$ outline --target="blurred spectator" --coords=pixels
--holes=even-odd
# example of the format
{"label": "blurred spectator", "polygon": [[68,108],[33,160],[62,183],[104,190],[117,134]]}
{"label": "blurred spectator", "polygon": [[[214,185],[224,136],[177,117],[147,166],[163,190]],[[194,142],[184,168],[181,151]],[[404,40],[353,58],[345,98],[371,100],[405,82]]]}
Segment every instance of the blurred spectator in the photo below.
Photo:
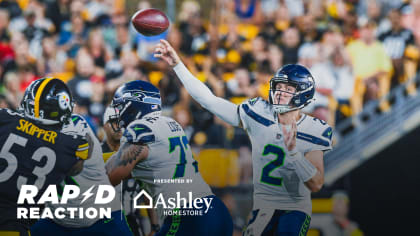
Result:
{"label": "blurred spectator", "polygon": [[8,72],[5,76],[4,82],[5,92],[4,96],[8,103],[9,105],[10,103],[11,108],[16,109],[20,104],[21,100],[23,96],[23,92],[20,89],[20,80],[17,73],[13,72]]}
{"label": "blurred spectator", "polygon": [[42,41],[42,57],[39,58],[37,62],[38,64],[38,72],[43,75],[46,74],[64,72],[65,70],[65,64],[67,60],[67,56],[65,52],[57,48],[55,37],[49,36],[44,38]]}
{"label": "blurred spectator", "polygon": [[208,45],[207,45],[209,38],[207,33],[203,25],[201,14],[197,13],[190,16],[188,22],[181,22],[180,26],[180,30],[183,38],[181,48],[181,52],[187,55],[192,55],[193,53],[197,53],[208,54]]}
{"label": "blurred spectator", "polygon": [[270,69],[270,67],[268,61],[264,61],[257,69],[256,76],[256,87],[258,96],[259,96],[268,101],[269,93],[269,82],[273,75]]}
{"label": "blurred spectator", "polygon": [[29,64],[21,66],[18,67],[18,73],[20,85],[20,89],[22,93],[23,93],[28,85],[35,80],[40,78],[36,75],[35,69],[35,65]]}
{"label": "blurred spectator", "polygon": [[70,21],[70,8],[71,0],[58,0],[56,1],[45,1],[46,7],[46,17],[50,19],[53,23],[54,24],[55,32],[60,32],[61,30],[62,24],[67,21]]}
{"label": "blurred spectator", "polygon": [[[362,18],[359,22],[360,32],[360,39],[351,42],[347,47],[353,67],[354,75],[361,83],[363,87],[356,92],[360,93],[359,98],[366,102],[370,100],[376,99],[384,95],[389,90],[390,74],[392,67],[392,63],[383,46],[380,42],[375,39],[374,31],[376,26],[374,22]],[[361,107],[359,103],[358,107],[355,107],[355,111],[360,111]]]}
{"label": "blurred spectator", "polygon": [[415,40],[413,35],[411,31],[403,28],[401,21],[401,14],[398,9],[394,9],[390,11],[388,16],[391,23],[391,29],[378,36],[378,39],[383,42],[384,47],[387,53],[391,58],[394,71],[392,79],[392,84],[396,84],[400,81],[400,77],[404,76],[404,66],[403,61],[406,48],[410,45],[415,45]]}
{"label": "blurred spectator", "polygon": [[300,42],[299,35],[299,31],[295,28],[291,27],[291,28],[286,29],[284,33],[283,32],[282,43],[283,43],[281,47],[284,56],[283,59],[284,64],[293,64],[297,62],[298,60],[298,50]]}
{"label": "blurred spectator", "polygon": [[[108,45],[113,49],[112,53],[113,51],[114,58],[119,59],[121,55],[122,54],[132,50],[134,46],[134,44],[131,38],[130,37],[129,29],[129,25],[127,21],[127,17],[123,14],[114,14],[112,18],[112,19],[114,26],[114,30],[110,32],[112,33],[111,37],[115,37],[115,41],[107,41]],[[105,30],[105,34],[109,31]]]}
{"label": "blurred spectator", "polygon": [[236,16],[240,19],[240,21],[246,24],[250,24],[259,25],[262,23],[263,18],[261,9],[261,5],[260,1],[256,0],[233,0],[235,1],[231,1],[231,3],[229,7],[231,10],[231,12],[234,12]]}
{"label": "blurred spectator", "polygon": [[322,229],[322,235],[327,236],[364,236],[363,232],[359,229],[357,224],[348,218],[349,206],[349,198],[347,194],[343,192],[335,192],[332,197],[333,204],[332,209],[332,215],[328,215],[328,217],[319,218],[315,217],[311,220],[311,227],[314,228]]}
{"label": "blurred spectator", "polygon": [[192,116],[190,112],[187,107],[181,106],[183,105],[178,104],[178,105],[173,106],[172,117],[180,124],[184,131],[189,141],[190,139],[191,141],[191,137],[194,131],[193,127],[191,126],[192,122]]}
{"label": "blurred spectator", "polygon": [[245,68],[239,68],[235,70],[234,75],[235,75],[233,79],[229,80],[227,83],[227,88],[230,95],[230,96],[235,97],[244,97],[251,98],[255,96],[256,96],[256,88],[252,85],[251,84],[251,80],[250,75],[247,69]]}
{"label": "blurred spectator", "polygon": [[258,36],[252,40],[252,44],[251,51],[246,53],[243,56],[241,60],[241,64],[242,66],[247,68],[248,70],[253,72],[257,70],[257,69],[263,62],[267,60],[267,44],[265,40],[262,35]]}
{"label": "blurred spectator", "polygon": [[82,104],[88,106],[90,105],[90,99],[93,94],[93,91],[91,78],[95,72],[95,67],[93,58],[89,55],[86,49],[82,49],[77,53],[76,60],[76,73],[75,77],[71,79],[68,83],[68,85],[77,104]]}
{"label": "blurred spectator", "polygon": [[344,47],[340,46],[333,51],[331,55],[331,59],[329,65],[329,69],[335,79],[335,86],[333,89],[333,96],[336,100],[338,104],[335,120],[335,123],[337,123],[343,119],[351,115],[350,105],[351,99],[354,94],[354,90],[355,78],[353,74],[349,57]]}
{"label": "blurred spectator", "polygon": [[16,109],[14,108],[10,107],[9,102],[8,104],[7,100],[4,95],[0,94],[0,107],[1,109],[6,108],[7,108]]}
{"label": "blurred spectator", "polygon": [[9,21],[9,12],[5,11],[7,10],[0,9],[0,42],[9,42],[10,40],[10,33],[8,29]]}
{"label": "blurred spectator", "polygon": [[304,1],[302,0],[286,0],[284,1],[286,5],[290,15],[290,17],[294,18],[300,16],[302,16],[304,13]]}
{"label": "blurred spectator", "polygon": [[22,11],[19,6],[17,2],[18,1],[12,0],[4,0],[0,2],[0,8],[5,10],[10,13],[10,16],[12,19],[21,15]]}
{"label": "blurred spectator", "polygon": [[138,80],[144,77],[143,73],[138,69],[139,63],[139,59],[137,55],[132,51],[128,51],[123,54],[118,62],[114,62],[114,64],[108,64],[108,67],[106,68],[107,74],[106,91],[112,95],[118,87],[124,83],[134,80]]}
{"label": "blurred spectator", "polygon": [[270,44],[268,48],[268,54],[267,58],[269,62],[270,66],[270,70],[273,74],[283,66],[283,53],[277,45],[273,44]]}
{"label": "blurred spectator", "polygon": [[404,15],[403,14],[402,21],[402,25],[406,28],[412,31],[415,37],[416,43],[418,45],[420,45],[420,0],[412,0],[410,4],[411,10],[411,11]]}
{"label": "blurred spectator", "polygon": [[106,63],[110,60],[112,56],[110,51],[109,48],[107,48],[103,39],[102,31],[99,29],[94,29],[89,32],[89,35],[87,43],[87,47],[89,54],[93,57],[95,65],[98,69],[98,67],[102,69],[105,68]]}
{"label": "blurred spectator", "polygon": [[71,14],[71,22],[67,23],[63,26],[59,35],[58,44],[67,52],[69,57],[74,58],[76,55],[80,47],[82,47],[85,41],[88,37],[88,30],[82,17],[80,14]]}

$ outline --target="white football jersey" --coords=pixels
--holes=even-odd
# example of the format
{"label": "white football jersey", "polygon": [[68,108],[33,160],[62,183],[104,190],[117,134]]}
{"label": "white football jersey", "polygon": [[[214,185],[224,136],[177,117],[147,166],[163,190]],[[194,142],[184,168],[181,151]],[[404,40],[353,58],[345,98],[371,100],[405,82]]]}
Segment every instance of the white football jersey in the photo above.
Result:
{"label": "white football jersey", "polygon": [[[94,204],[96,193],[98,189],[97,185],[110,185],[112,186],[106,173],[105,166],[102,155],[102,151],[100,143],[86,121],[80,115],[72,115],[72,121],[70,124],[63,126],[63,132],[70,133],[74,132],[84,135],[88,132],[93,139],[94,145],[93,152],[90,158],[84,162],[83,169],[77,176],[67,177],[61,186],[68,184],[73,185],[79,185],[80,193],[77,198],[68,200],[67,204],[59,204],[57,205],[51,204],[47,206],[53,210],[58,207],[62,207],[67,208],[74,207],[87,209],[90,208],[103,208],[110,207],[112,211],[121,210],[120,195],[116,193],[113,201],[108,204],[104,204],[98,205]],[[74,219],[71,219],[68,214],[64,219],[53,219],[56,223],[65,227],[76,228],[88,227],[94,224],[100,218],[89,219],[87,216],[80,220],[76,210]],[[92,197],[90,197],[82,203],[81,203],[85,196],[82,194],[90,189],[91,188]]]}
{"label": "white football jersey", "polygon": [[[252,146],[253,172],[254,196],[254,209],[300,210],[311,216],[312,207],[311,204],[310,191],[299,178],[295,172],[294,168],[288,160],[288,151],[284,144],[282,128],[274,114],[272,107],[268,102],[260,98],[255,98],[242,103],[238,108],[238,110],[242,125],[247,132],[250,138]],[[332,130],[330,126],[323,121],[303,114],[297,124],[297,149],[304,154],[314,150],[319,150],[326,151],[331,149],[331,142]]]}
{"label": "white football jersey", "polygon": [[[205,183],[198,170],[198,163],[194,160],[190,146],[189,146],[187,137],[182,128],[176,121],[168,117],[157,115],[154,116],[149,114],[149,116],[144,117],[129,124],[123,135],[121,142],[147,144],[148,148],[148,154],[147,159],[137,164],[131,173],[133,177],[142,181],[145,185],[146,189],[155,200],[161,192],[165,199],[176,196],[179,191],[182,197],[188,197],[189,192],[192,192],[193,198],[199,198],[212,195],[210,187]],[[158,209],[160,215],[162,209]],[[163,219],[162,215],[159,216]]]}

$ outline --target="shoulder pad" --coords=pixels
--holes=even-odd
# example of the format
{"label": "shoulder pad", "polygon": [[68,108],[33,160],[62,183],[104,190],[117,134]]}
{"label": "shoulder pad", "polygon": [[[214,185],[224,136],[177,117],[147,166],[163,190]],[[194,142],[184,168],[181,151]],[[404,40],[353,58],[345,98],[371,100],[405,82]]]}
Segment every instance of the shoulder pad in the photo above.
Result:
{"label": "shoulder pad", "polygon": [[147,125],[140,121],[133,121],[124,131],[123,136],[126,142],[134,144],[149,144],[155,142],[155,136],[152,130],[149,125]]}
{"label": "shoulder pad", "polygon": [[87,122],[82,116],[75,114],[74,113],[71,117],[71,120],[69,124],[63,126],[61,132],[65,134],[75,135],[79,135],[84,136],[88,131],[89,133],[89,126]]}
{"label": "shoulder pad", "polygon": [[304,140],[314,145],[322,146],[326,149],[331,149],[331,145],[333,130],[325,121],[306,115],[302,121],[306,123],[301,129],[298,129],[297,136],[298,139]]}
{"label": "shoulder pad", "polygon": [[246,124],[248,120],[251,120],[267,127],[275,123],[273,120],[273,112],[268,102],[267,102],[263,99],[259,97],[248,100],[240,105],[240,110],[242,110],[242,113],[240,113],[241,119],[244,126],[244,128],[248,127],[250,127]]}

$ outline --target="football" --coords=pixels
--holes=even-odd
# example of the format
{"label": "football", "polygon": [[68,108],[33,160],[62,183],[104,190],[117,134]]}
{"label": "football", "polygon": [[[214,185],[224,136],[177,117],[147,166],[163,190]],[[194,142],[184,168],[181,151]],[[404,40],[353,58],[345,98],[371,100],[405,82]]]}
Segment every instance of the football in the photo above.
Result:
{"label": "football", "polygon": [[160,34],[166,30],[169,26],[169,21],[166,15],[161,11],[157,9],[149,8],[151,9],[146,9],[138,11],[134,14],[131,20],[132,23],[136,30],[140,33],[146,36],[151,36]]}

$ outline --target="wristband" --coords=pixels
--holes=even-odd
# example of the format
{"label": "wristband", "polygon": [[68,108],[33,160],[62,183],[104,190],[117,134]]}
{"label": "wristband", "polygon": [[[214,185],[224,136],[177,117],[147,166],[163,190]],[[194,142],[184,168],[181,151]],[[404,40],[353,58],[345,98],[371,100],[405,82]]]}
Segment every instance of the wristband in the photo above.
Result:
{"label": "wristband", "polygon": [[301,152],[298,152],[294,150],[293,149],[289,155],[293,165],[294,165],[296,173],[300,179],[304,182],[306,182],[310,180],[313,176],[315,176],[318,170],[317,169],[312,163],[305,158]]}

